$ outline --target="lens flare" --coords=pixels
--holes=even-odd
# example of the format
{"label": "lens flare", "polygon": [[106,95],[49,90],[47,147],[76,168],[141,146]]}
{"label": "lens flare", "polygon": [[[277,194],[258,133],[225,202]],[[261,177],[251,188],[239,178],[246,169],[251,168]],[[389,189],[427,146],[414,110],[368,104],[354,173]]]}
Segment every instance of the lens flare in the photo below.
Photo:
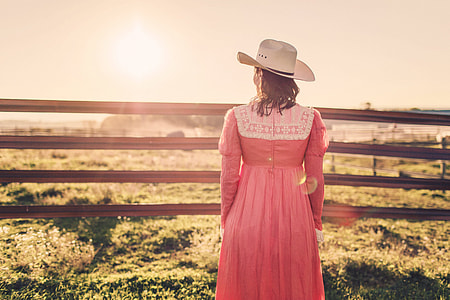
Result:
{"label": "lens flare", "polygon": [[306,181],[306,174],[303,170],[299,170],[296,174],[295,180],[297,185],[301,185],[305,183]]}
{"label": "lens flare", "polygon": [[318,182],[316,178],[311,176],[308,176],[306,179],[306,188],[307,194],[311,194],[316,190],[318,186]]}

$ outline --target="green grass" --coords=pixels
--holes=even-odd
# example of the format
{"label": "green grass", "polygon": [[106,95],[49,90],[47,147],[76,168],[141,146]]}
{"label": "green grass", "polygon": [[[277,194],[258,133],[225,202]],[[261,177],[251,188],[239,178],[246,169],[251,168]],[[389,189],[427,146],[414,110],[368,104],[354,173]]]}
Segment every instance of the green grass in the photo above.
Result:
{"label": "green grass", "polygon": [[[132,218],[73,218],[0,220],[0,299],[213,299],[220,247],[219,216],[169,216]],[[330,219],[324,218],[325,242],[319,245],[327,299],[450,299],[449,250],[450,223],[442,221],[416,221],[381,219]],[[0,186],[0,204],[5,205],[36,204],[43,205],[118,203],[185,203],[189,202],[216,203],[220,201],[219,185],[195,183],[177,184],[20,184],[13,183]],[[3,169],[101,169],[218,170],[220,166],[218,151],[112,151],[0,150],[0,164]],[[442,191],[387,189],[361,187],[327,186],[325,190],[326,203],[335,203],[355,205],[450,209],[450,196]],[[378,163],[385,168],[402,168],[431,174],[438,173],[440,164],[385,160]],[[371,158],[335,157],[335,163],[370,166]],[[336,171],[358,175],[360,169],[348,167]],[[324,168],[328,172],[331,166],[327,163]]]}

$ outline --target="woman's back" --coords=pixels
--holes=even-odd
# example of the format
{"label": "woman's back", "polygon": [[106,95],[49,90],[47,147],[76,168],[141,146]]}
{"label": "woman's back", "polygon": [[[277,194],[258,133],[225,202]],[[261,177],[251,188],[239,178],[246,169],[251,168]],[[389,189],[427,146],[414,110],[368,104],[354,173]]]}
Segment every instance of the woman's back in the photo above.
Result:
{"label": "woman's back", "polygon": [[[303,164],[315,150],[307,145],[310,139],[317,141],[323,133],[324,125],[317,111],[297,105],[282,112],[260,117],[249,105],[235,107],[227,116],[219,148],[224,157],[223,166],[227,166],[222,178],[224,186],[240,173],[237,190],[231,195],[224,194],[230,189],[224,189],[222,197],[225,204],[227,198],[233,199],[232,206],[222,206],[225,222],[217,289],[217,299],[290,299],[323,299],[323,290],[313,217],[309,195],[313,195],[306,184]],[[228,165],[228,161],[235,161],[242,156],[243,164]],[[322,169],[313,164],[309,166],[315,169]],[[326,145],[322,145],[323,152]]]}
{"label": "woman's back", "polygon": [[243,161],[246,164],[253,166],[264,166],[274,168],[281,168],[298,167],[302,165],[310,131],[312,127],[314,117],[314,113],[313,109],[304,107],[297,105],[280,113],[274,112],[268,116],[259,116],[254,110],[252,105],[246,105],[235,108],[234,111],[240,136]]}

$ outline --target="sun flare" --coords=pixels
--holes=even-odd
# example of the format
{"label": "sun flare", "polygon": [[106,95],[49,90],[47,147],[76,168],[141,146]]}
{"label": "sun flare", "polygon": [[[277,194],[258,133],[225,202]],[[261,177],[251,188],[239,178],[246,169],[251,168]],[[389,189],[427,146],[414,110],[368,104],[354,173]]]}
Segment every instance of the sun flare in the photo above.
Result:
{"label": "sun flare", "polygon": [[119,68],[127,75],[136,79],[141,79],[158,71],[163,59],[163,52],[161,47],[157,40],[139,26],[136,26],[116,41],[114,49],[114,58]]}

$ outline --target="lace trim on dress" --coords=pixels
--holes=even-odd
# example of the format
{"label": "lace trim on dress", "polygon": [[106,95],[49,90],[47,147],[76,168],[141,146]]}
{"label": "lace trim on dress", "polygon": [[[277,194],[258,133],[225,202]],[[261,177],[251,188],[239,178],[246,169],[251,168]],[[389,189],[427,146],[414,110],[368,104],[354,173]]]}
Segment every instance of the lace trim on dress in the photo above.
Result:
{"label": "lace trim on dress", "polygon": [[297,103],[295,106],[287,110],[283,110],[282,114],[278,113],[273,113],[268,116],[259,116],[256,111],[252,111],[251,105],[243,105],[234,108],[235,115],[237,122],[239,133],[243,136],[249,138],[256,138],[270,140],[303,140],[307,138],[311,130],[314,118],[314,110],[311,108],[301,106]]}

